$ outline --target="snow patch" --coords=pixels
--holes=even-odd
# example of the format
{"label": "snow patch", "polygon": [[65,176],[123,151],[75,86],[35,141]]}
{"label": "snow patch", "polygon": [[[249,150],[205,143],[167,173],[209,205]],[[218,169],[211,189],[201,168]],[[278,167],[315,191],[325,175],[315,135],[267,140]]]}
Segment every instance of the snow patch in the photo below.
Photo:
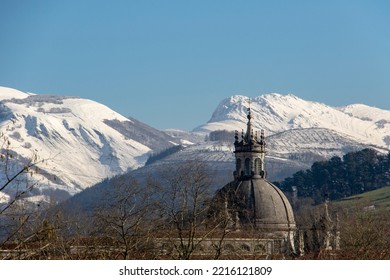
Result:
{"label": "snow patch", "polygon": [[0,86],[0,101],[8,99],[16,98],[17,99],[22,99],[26,98],[31,95],[30,94],[14,89]]}

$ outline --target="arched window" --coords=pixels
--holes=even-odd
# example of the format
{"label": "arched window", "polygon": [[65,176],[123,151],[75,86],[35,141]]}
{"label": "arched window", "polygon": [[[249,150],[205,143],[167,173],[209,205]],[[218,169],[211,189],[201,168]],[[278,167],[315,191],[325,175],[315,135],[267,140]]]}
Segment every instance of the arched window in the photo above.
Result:
{"label": "arched window", "polygon": [[224,247],[225,250],[227,251],[234,252],[235,250],[233,246],[234,245],[228,244],[227,243]]}
{"label": "arched window", "polygon": [[256,158],[254,164],[254,170],[255,174],[259,175],[261,170],[261,160],[258,158]]}
{"label": "arched window", "polygon": [[237,174],[240,174],[241,172],[242,167],[241,166],[241,159],[237,159],[236,162],[236,168]]}
{"label": "arched window", "polygon": [[251,159],[247,158],[245,160],[245,175],[251,175],[251,167],[250,160]]}
{"label": "arched window", "polygon": [[250,246],[247,244],[242,244],[241,246],[241,250],[249,252],[250,250]]}

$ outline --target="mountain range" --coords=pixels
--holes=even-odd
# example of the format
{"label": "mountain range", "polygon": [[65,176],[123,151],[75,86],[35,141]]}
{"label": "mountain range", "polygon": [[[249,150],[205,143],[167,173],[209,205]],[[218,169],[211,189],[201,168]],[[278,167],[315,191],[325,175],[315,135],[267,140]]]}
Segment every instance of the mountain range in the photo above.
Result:
{"label": "mountain range", "polygon": [[232,131],[243,126],[246,122],[246,113],[249,106],[252,112],[254,127],[257,129],[264,129],[269,135],[295,129],[323,128],[344,136],[360,143],[382,147],[387,146],[383,138],[390,133],[390,111],[376,108],[361,104],[356,104],[343,107],[332,107],[321,103],[303,100],[291,94],[285,95],[274,93],[256,97],[249,100],[248,97],[236,95],[225,99],[220,103],[214,112],[209,122],[196,128],[195,131],[202,131],[206,132],[224,129]]}
{"label": "mountain range", "polygon": [[[105,178],[128,172],[145,175],[153,172],[165,164],[173,164],[192,159],[203,160],[222,170],[224,174],[230,174],[234,167],[233,140],[233,131],[246,129],[246,117],[249,107],[253,118],[253,126],[255,130],[265,129],[267,138],[267,160],[270,179],[282,179],[300,169],[307,168],[314,161],[369,147],[385,152],[389,149],[390,121],[390,111],[358,104],[341,107],[332,107],[321,103],[303,100],[293,95],[268,94],[252,98],[237,95],[222,100],[207,123],[199,126],[190,132],[174,129],[160,131],[132,118],[123,116],[103,105],[93,101],[69,96],[42,95],[22,92],[14,89],[0,87],[0,127],[2,138],[2,154],[5,153],[5,141],[10,143],[9,148],[14,153],[13,160],[16,171],[34,154],[45,160],[43,164],[39,164],[40,172],[34,178],[40,186],[30,193],[31,197],[47,201],[51,199],[55,201],[63,200],[101,181]],[[176,145],[183,145],[182,149],[176,149],[175,153],[162,157],[150,166],[143,166],[148,158]],[[225,132],[232,137],[210,141],[209,134],[218,130]],[[0,194],[0,203],[10,198],[15,191],[15,186]],[[4,174],[0,179],[0,183],[5,181]]]}
{"label": "mountain range", "polygon": [[[44,197],[49,193],[53,196],[61,196],[72,195],[106,178],[143,166],[150,152],[158,152],[177,144],[175,139],[165,133],[150,127],[134,119],[124,117],[105,106],[96,102],[76,97],[42,95],[27,93],[8,88],[0,87],[0,128],[2,132],[2,154],[5,153],[4,142],[10,143],[9,150],[15,153],[10,163],[14,163],[9,173],[14,173],[25,165],[33,155],[45,160],[43,164],[39,165],[40,172],[27,180],[34,180],[40,187],[34,189],[33,195]],[[15,191],[16,187],[7,190],[2,196],[11,195]],[[19,191],[22,186],[18,182],[17,187]],[[0,180],[4,183],[5,179],[3,175]]]}

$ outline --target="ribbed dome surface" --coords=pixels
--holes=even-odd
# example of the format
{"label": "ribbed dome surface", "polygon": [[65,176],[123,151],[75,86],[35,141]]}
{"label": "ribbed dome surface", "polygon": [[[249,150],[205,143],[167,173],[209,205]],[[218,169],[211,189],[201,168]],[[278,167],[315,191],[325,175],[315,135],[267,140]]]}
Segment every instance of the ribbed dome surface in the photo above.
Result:
{"label": "ribbed dome surface", "polygon": [[227,206],[231,215],[236,217],[237,221],[241,226],[252,225],[257,229],[262,229],[266,230],[279,231],[291,230],[295,229],[295,222],[292,208],[287,198],[280,189],[265,179],[263,178],[253,178],[246,180],[236,180],[228,184],[219,191],[219,195],[223,195],[223,197],[227,198]]}

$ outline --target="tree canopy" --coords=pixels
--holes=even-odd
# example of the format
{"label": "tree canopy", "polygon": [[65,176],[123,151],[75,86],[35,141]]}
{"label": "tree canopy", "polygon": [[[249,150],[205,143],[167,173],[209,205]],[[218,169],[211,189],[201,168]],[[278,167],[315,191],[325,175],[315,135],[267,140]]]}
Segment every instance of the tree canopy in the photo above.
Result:
{"label": "tree canopy", "polygon": [[348,153],[342,157],[335,156],[326,161],[314,162],[310,169],[296,172],[292,176],[285,179],[281,182],[276,183],[284,192],[291,192],[293,186],[297,187],[298,196],[303,197],[312,197],[317,204],[327,198],[333,200],[377,189],[390,184],[390,152],[387,154],[382,154],[372,149],[365,149],[360,151]]}

